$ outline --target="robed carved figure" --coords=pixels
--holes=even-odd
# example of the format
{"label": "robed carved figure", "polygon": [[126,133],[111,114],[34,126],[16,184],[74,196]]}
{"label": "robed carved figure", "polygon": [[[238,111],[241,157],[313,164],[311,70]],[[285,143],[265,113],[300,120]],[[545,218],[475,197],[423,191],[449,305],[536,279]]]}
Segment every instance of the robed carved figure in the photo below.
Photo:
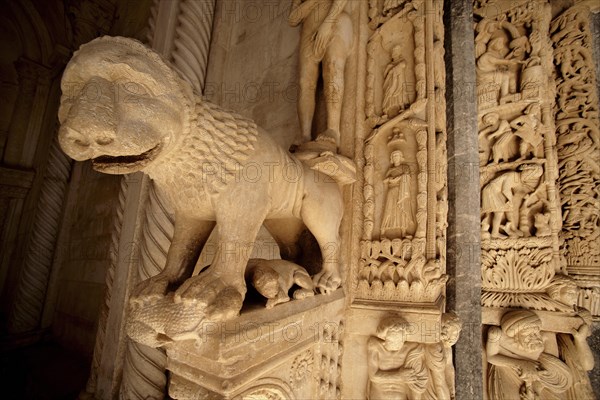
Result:
{"label": "robed carved figure", "polygon": [[[203,100],[156,53],[134,40],[116,37],[102,37],[82,46],[66,67],[62,82],[63,95],[59,112],[61,148],[75,160],[91,160],[95,171],[119,175],[142,170],[151,177],[158,191],[171,202],[175,213],[175,232],[163,272],[139,284],[132,294],[133,316],[140,323],[128,332],[137,340],[155,347],[194,331],[202,321],[227,319],[239,314],[246,292],[244,273],[252,245],[263,222],[280,246],[282,257],[293,258],[300,231],[307,227],[318,241],[323,257],[322,270],[313,277],[316,289],[324,294],[337,289],[341,282],[339,262],[339,229],[343,211],[341,191],[335,180],[306,166],[276,144],[272,138],[252,121]],[[215,225],[217,230],[218,248],[211,266],[197,276],[190,277],[204,244]],[[160,312],[169,314],[169,318],[148,316]],[[169,289],[176,291],[167,295]]]}

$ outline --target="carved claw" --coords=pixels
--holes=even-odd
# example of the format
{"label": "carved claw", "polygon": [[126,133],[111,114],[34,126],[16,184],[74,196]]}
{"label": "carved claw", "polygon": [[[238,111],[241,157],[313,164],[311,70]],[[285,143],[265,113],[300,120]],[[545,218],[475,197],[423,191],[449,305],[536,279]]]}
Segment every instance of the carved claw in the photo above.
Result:
{"label": "carved claw", "polygon": [[197,276],[188,279],[174,294],[174,302],[189,305],[195,305],[199,307],[206,307],[206,314],[209,320],[218,321],[230,319],[238,315],[243,303],[245,292],[245,287],[238,288],[217,275],[208,271]]}
{"label": "carved claw", "polygon": [[324,294],[330,294],[338,288],[341,284],[341,278],[338,272],[334,270],[325,269],[313,277],[313,282],[319,293]]}
{"label": "carved claw", "polygon": [[129,299],[132,306],[140,306],[146,303],[155,301],[165,296],[170,280],[166,275],[159,274],[138,283]]}

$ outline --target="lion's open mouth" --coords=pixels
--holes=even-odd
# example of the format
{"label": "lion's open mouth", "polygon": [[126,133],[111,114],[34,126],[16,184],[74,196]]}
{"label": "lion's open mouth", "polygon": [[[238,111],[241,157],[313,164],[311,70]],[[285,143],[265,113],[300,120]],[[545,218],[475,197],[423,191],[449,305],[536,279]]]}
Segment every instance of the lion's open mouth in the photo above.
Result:
{"label": "lion's open mouth", "polygon": [[120,174],[138,171],[150,163],[159,154],[161,147],[161,142],[152,148],[138,155],[113,156],[105,155],[94,158],[92,162],[94,169],[100,172],[116,174]]}

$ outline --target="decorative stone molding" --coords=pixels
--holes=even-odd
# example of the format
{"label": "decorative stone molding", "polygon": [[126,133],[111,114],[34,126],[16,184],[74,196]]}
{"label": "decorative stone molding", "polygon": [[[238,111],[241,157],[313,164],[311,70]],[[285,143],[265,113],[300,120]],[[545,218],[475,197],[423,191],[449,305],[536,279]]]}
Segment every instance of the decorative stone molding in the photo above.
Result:
{"label": "decorative stone molding", "polygon": [[177,18],[178,22],[175,28],[175,36],[172,53],[173,65],[184,79],[188,80],[199,93],[203,92],[213,22],[215,4],[214,0],[197,1],[191,0],[182,0],[179,5],[180,11]]}
{"label": "decorative stone molding", "polygon": [[[440,340],[445,304],[445,290],[448,277],[445,273],[448,182],[447,178],[446,143],[444,37],[441,2],[419,1],[371,0],[368,11],[370,34],[367,45],[365,109],[367,134],[362,146],[364,150],[363,185],[363,226],[360,257],[352,299],[347,341],[360,344],[344,351],[344,359],[355,363],[357,359],[368,361],[368,368],[364,368],[365,361],[355,373],[343,372],[354,381],[346,394],[350,398],[416,398],[426,393],[434,398],[449,398],[455,391],[450,347],[446,351]],[[373,334],[389,320],[402,327],[406,349],[385,348],[385,334]],[[410,358],[417,364],[403,372],[403,363]],[[452,376],[452,383],[446,380],[445,375]]]}
{"label": "decorative stone molding", "polygon": [[577,304],[589,309],[594,316],[600,316],[600,219],[597,212],[600,207],[600,124],[598,105],[597,81],[595,75],[592,34],[589,23],[591,9],[584,4],[571,7],[553,20],[550,32],[554,47],[554,56],[557,89],[555,106],[559,176],[558,180],[563,216],[563,224],[561,234],[561,252],[565,260],[569,274],[573,276],[580,286],[580,300]]}
{"label": "decorative stone molding", "polygon": [[447,206],[447,192],[445,150],[445,127],[443,41],[442,10],[434,3],[421,1],[386,3],[372,1],[370,10],[371,26],[374,31],[368,42],[366,112],[371,132],[364,144],[365,163],[364,170],[364,223],[362,248],[355,299],[435,303],[444,293],[446,279],[444,273]]}
{"label": "decorative stone molding", "polygon": [[0,186],[2,189],[0,192],[0,198],[24,198],[28,192],[32,185],[34,177],[34,172],[29,170],[16,169],[4,166],[0,166]]}

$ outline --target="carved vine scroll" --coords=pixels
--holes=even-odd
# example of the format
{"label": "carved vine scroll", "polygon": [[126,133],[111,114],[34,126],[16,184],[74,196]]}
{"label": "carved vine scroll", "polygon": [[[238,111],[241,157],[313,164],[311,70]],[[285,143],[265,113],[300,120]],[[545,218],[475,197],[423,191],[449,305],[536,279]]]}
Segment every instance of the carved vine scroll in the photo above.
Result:
{"label": "carved vine scroll", "polygon": [[590,8],[584,6],[574,6],[553,20],[550,32],[554,47],[554,57],[557,89],[555,106],[559,176],[558,181],[563,215],[562,242],[561,251],[566,261],[567,269],[576,279],[580,287],[578,305],[587,308],[596,316],[600,316],[600,217],[598,213],[600,209],[600,122],[598,104],[597,84],[593,59],[592,36],[589,23]]}

